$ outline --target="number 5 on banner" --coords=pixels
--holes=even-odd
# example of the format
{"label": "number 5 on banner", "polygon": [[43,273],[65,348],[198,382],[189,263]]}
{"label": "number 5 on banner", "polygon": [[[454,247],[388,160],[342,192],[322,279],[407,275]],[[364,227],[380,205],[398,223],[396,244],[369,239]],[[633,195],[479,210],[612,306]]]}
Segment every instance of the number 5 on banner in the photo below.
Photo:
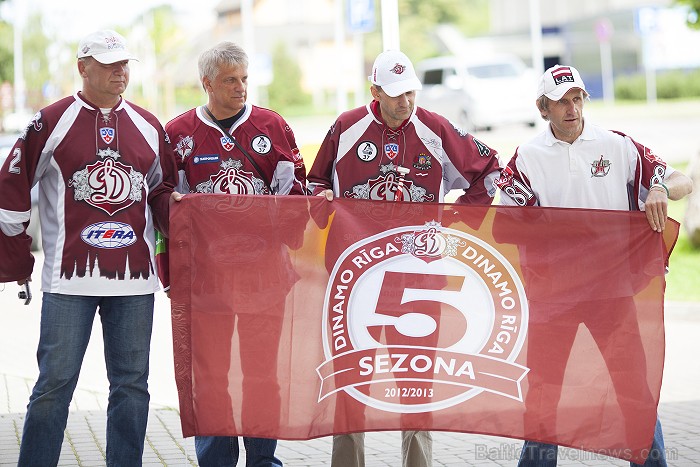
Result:
{"label": "number 5 on banner", "polygon": [[[464,337],[467,327],[467,318],[463,312],[448,303],[463,295],[462,289],[465,279],[461,276],[389,271],[385,271],[372,322],[366,328],[373,339],[382,344],[393,345],[439,346],[445,348],[457,343]],[[441,321],[449,333],[441,332]]]}

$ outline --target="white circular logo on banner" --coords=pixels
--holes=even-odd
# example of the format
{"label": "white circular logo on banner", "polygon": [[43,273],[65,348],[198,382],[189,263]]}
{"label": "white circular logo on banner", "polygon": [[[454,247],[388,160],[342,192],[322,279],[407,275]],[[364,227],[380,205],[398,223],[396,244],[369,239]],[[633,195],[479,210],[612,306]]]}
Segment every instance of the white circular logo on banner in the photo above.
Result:
{"label": "white circular logo on banner", "polygon": [[384,411],[406,413],[435,411],[461,403],[485,391],[522,401],[521,381],[529,370],[515,362],[522,348],[527,331],[528,309],[523,285],[513,267],[497,249],[478,238],[460,231],[443,228],[438,222],[430,222],[423,226],[408,226],[387,231],[355,243],[340,255],[331,273],[325,297],[323,330],[325,361],[317,370],[321,380],[319,401],[339,391],[344,391],[360,402]]}

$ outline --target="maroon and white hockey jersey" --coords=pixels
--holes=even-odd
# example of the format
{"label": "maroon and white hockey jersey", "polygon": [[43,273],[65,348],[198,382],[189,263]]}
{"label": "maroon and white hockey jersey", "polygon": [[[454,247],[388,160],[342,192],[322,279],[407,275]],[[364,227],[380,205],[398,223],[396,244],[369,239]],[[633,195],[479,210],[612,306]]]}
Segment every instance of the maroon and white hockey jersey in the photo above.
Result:
{"label": "maroon and white hockey jersey", "polygon": [[[305,194],[305,167],[291,128],[280,115],[270,110],[246,104],[244,114],[237,119],[227,135],[214,123],[207,118],[202,107],[198,107],[182,114],[165,125],[174,145],[181,182],[176,191],[184,193],[272,194],[278,195],[295,194]],[[254,160],[263,173],[259,173],[244,154],[236,147],[230,137],[235,138]]]}
{"label": "maroon and white hockey jersey", "polygon": [[[292,130],[283,118],[272,110],[246,104],[244,111],[229,130],[228,136],[218,126],[207,118],[202,107],[198,107],[182,114],[166,124],[166,131],[173,141],[180,179],[176,191],[183,193],[213,193],[237,195],[306,195],[306,170]],[[167,290],[170,286],[168,243],[166,238],[158,250],[157,260],[162,283]],[[263,172],[261,174],[230,138],[235,138]],[[237,226],[238,231],[244,230],[247,226]],[[287,283],[287,276],[281,282]]]}
{"label": "maroon and white hockey jersey", "polygon": [[42,240],[45,257],[42,275],[42,291],[74,295],[111,296],[147,294],[160,289],[154,257],[155,248],[154,217],[158,228],[167,232],[169,196],[177,182],[177,174],[168,138],[157,119],[147,111],[122,99],[113,109],[103,111],[84,99],[80,92],[40,110],[18,140],[0,173],[0,281],[13,281],[29,277],[33,264],[24,228],[30,217],[30,189],[39,182],[39,199]]}
{"label": "maroon and white hockey jersey", "polygon": [[[495,191],[493,182],[500,174],[500,165],[497,152],[436,113],[417,107],[409,119],[397,130],[389,129],[379,116],[378,101],[341,114],[330,129],[319,151],[308,176],[310,190],[314,195],[326,189],[332,189],[337,197],[393,201],[397,195],[402,201],[421,202],[443,202],[446,194],[453,189],[465,189],[458,202],[476,204],[491,204]],[[401,180],[399,167],[410,170]]]}

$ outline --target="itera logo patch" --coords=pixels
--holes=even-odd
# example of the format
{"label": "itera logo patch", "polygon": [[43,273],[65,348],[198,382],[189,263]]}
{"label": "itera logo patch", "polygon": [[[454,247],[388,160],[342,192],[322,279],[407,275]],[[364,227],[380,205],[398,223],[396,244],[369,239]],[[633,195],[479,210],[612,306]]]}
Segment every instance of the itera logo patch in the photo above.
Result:
{"label": "itera logo patch", "polygon": [[128,224],[117,222],[101,222],[87,226],[81,233],[81,239],[86,243],[92,246],[109,249],[120,248],[132,245],[136,240],[136,236],[132,227]]}
{"label": "itera logo patch", "polygon": [[408,226],[387,231],[356,243],[343,252],[332,270],[325,296],[323,332],[325,360],[317,369],[320,381],[319,401],[341,390],[365,405],[389,412],[412,413],[440,410],[466,401],[485,391],[522,402],[521,382],[529,370],[516,362],[527,334],[528,308],[523,285],[513,267],[498,250],[478,238],[457,230],[443,228],[439,222],[430,222],[423,226]]}

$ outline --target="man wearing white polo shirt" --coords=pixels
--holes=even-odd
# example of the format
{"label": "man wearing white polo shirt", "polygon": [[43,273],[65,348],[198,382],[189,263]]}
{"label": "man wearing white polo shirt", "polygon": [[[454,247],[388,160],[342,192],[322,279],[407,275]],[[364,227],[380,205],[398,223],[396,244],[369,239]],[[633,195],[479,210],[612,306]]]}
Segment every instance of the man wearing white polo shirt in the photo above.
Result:
{"label": "man wearing white polo shirt", "polygon": [[[512,205],[644,211],[651,229],[662,233],[667,219],[668,201],[681,199],[692,191],[692,182],[687,176],[669,166],[649,149],[623,134],[597,127],[583,117],[583,106],[589,95],[578,71],[574,67],[557,65],[545,71],[539,82],[536,104],[543,119],[549,123],[545,131],[519,147],[496,184],[501,190],[501,204]],[[548,355],[529,355],[528,359],[542,359],[550,367],[565,367],[574,337],[546,325],[530,327],[529,338],[534,341],[548,338]],[[526,441],[522,450],[519,466],[551,467],[557,465],[557,445]],[[584,323],[595,318],[598,309],[593,299],[589,302],[566,304],[538,303],[550,313],[566,313],[569,318]],[[612,373],[635,379],[642,399],[649,392],[644,373],[633,368],[619,368],[629,363],[629,359],[622,358],[605,361]],[[657,419],[653,442],[645,466],[666,466],[661,426]],[[525,430],[541,438],[552,437],[556,427],[537,422],[526,414]],[[619,320],[635,316],[633,299],[617,297]],[[613,344],[617,329],[612,329],[592,335],[600,349]],[[538,400],[540,412],[555,411],[559,400]],[[624,349],[640,363],[644,360],[644,351],[641,347]],[[540,393],[531,383],[527,400],[538,398]],[[542,381],[541,384],[561,384],[561,381]],[[620,401],[621,406],[631,401]],[[553,370],[552,374],[564,374]]]}

